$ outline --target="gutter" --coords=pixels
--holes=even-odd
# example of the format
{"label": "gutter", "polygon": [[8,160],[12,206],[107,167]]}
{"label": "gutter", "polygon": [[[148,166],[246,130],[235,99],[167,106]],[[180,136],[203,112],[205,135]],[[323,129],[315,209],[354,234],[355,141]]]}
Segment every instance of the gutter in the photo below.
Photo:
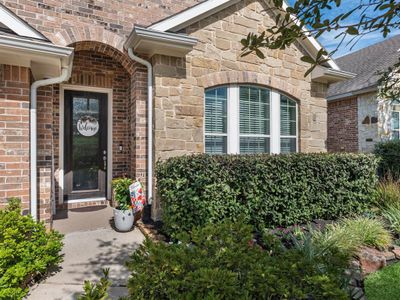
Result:
{"label": "gutter", "polygon": [[376,92],[378,89],[379,88],[375,85],[373,86],[372,86],[364,88],[350,92],[338,94],[337,95],[329,96],[327,97],[327,101],[330,101],[341,100],[345,98],[348,98],[372,92]]}
{"label": "gutter", "polygon": [[153,71],[152,66],[150,62],[141,58],[134,54],[132,47],[128,47],[128,53],[129,57],[134,61],[139,63],[147,67],[148,73],[148,79],[147,83],[148,95],[147,103],[148,117],[148,132],[147,130],[148,141],[147,166],[148,172],[147,176],[148,204],[152,204],[153,196],[153,102],[152,104],[153,98]]}
{"label": "gutter", "polygon": [[73,60],[71,55],[70,61],[68,66],[62,68],[60,76],[52,78],[40,80],[33,82],[31,86],[30,97],[30,164],[30,190],[31,206],[30,208],[32,217],[36,221],[38,220],[37,209],[37,89],[43,86],[61,83],[69,79],[71,75],[72,70],[72,66]]}
{"label": "gutter", "polygon": [[138,26],[135,26],[128,38],[126,42],[127,45],[132,45],[133,50],[137,47],[141,40],[148,40],[155,41],[161,44],[161,43],[172,44],[178,47],[191,49],[198,41],[198,39],[184,34],[178,34],[174,33],[164,32],[153,30]]}
{"label": "gutter", "polygon": [[25,38],[6,36],[0,35],[0,46],[5,48],[9,48],[14,51],[19,50],[27,51],[49,56],[58,57],[62,56],[67,57],[71,54],[73,48],[67,47],[59,46],[46,42],[29,39]]}

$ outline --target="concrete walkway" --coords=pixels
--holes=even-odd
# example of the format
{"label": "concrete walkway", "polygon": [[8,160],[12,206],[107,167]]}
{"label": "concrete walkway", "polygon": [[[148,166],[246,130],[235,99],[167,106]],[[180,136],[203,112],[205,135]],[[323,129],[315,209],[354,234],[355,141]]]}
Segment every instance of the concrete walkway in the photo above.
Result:
{"label": "concrete walkway", "polygon": [[57,299],[74,299],[83,292],[83,284],[84,280],[98,280],[102,273],[102,268],[110,268],[110,279],[113,283],[110,293],[112,300],[127,294],[126,285],[129,276],[129,272],[125,266],[125,263],[134,250],[143,242],[144,238],[141,232],[137,229],[127,233],[119,233],[111,228],[112,209],[108,207],[102,207],[101,209],[97,208],[93,210],[87,209],[68,211],[68,218],[62,217],[54,222],[54,228],[65,234],[63,251],[64,259],[60,270],[39,284],[31,288],[30,292],[27,299],[32,300]]}

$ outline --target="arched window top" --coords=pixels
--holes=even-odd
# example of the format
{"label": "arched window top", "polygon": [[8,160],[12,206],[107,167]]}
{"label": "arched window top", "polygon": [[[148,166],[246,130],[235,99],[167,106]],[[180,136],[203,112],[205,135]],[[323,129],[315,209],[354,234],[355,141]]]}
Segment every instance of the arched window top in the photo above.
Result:
{"label": "arched window top", "polygon": [[298,132],[297,102],[285,95],[265,87],[254,85],[241,84],[237,85],[221,86],[207,89],[205,93],[205,153],[241,153],[245,154],[256,153],[285,153],[296,152],[298,148]]}

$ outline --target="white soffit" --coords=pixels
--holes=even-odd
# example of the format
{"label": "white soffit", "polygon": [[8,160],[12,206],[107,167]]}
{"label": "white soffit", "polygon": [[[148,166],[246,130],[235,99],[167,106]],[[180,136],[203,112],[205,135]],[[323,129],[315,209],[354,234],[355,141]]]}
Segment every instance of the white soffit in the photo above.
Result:
{"label": "white soffit", "polygon": [[59,76],[62,67],[68,66],[73,58],[73,48],[54,45],[50,43],[18,37],[4,35],[0,35],[0,64],[7,64],[30,67],[35,79],[49,78],[52,77]]}
{"label": "white soffit", "polygon": [[[241,1],[239,0],[208,0],[203,2],[181,12],[156,23],[148,27],[148,29],[160,31],[164,32],[169,31],[176,32],[196,22],[222,10]],[[307,35],[305,39],[300,39],[299,41],[305,48],[310,55],[315,57],[318,52],[322,47],[314,37]],[[335,70],[340,70],[340,69],[333,59],[329,59],[327,63],[329,67]],[[288,6],[287,1],[285,0],[284,1],[282,9],[286,10]],[[269,5],[271,5],[268,0],[263,0]]]}
{"label": "white soffit", "polygon": [[47,41],[49,40],[46,37],[16,15],[7,8],[4,5],[0,4],[0,19],[3,24],[16,34],[20,36]]}
{"label": "white soffit", "polygon": [[313,81],[324,83],[333,83],[342,81],[354,78],[356,74],[350,72],[328,68],[320,66],[317,66],[311,73],[311,77]]}
{"label": "white soffit", "polygon": [[193,46],[199,41],[195,38],[187,35],[167,32],[163,32],[149,29],[137,26],[136,25],[131,34],[128,38],[125,44],[125,48],[132,47],[136,51],[140,53],[145,53],[151,57],[155,54],[167,55],[181,57],[185,55],[192,50]]}

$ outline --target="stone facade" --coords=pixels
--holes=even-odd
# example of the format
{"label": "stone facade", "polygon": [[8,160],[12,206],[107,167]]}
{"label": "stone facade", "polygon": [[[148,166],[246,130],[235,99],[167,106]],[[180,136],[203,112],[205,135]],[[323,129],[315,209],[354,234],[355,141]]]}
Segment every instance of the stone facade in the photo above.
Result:
{"label": "stone facade", "polygon": [[327,148],[329,152],[358,152],[358,102],[357,98],[351,98],[343,100],[328,102],[328,137]]}
{"label": "stone facade", "polygon": [[378,131],[379,122],[378,107],[378,103],[376,93],[369,93],[358,96],[358,136],[359,152],[372,152],[374,148],[375,143],[380,141],[379,130]]}
{"label": "stone facade", "polygon": [[157,55],[153,57],[153,62],[155,77],[155,159],[164,159],[168,157],[183,154],[203,152],[204,148],[203,137],[204,97],[205,89],[213,86],[238,83],[248,83],[260,85],[275,89],[297,100],[299,104],[300,151],[307,152],[325,151],[325,145],[327,133],[326,126],[326,102],[325,98],[326,86],[321,84],[312,84],[310,77],[304,78],[308,65],[300,60],[304,53],[303,49],[298,45],[294,45],[285,50],[266,51],[266,59],[260,59],[253,55],[241,57],[241,45],[240,40],[250,32],[255,31],[260,32],[271,26],[274,22],[273,16],[266,13],[266,7],[258,1],[252,1],[246,0],[230,7],[187,28],[186,33],[194,37],[198,38],[199,42],[185,58],[176,58]]}
{"label": "stone facade", "polygon": [[[310,66],[299,59],[306,53],[298,43],[285,50],[269,50],[265,52],[267,59],[259,59],[255,55],[241,56],[241,39],[249,33],[254,31],[261,32],[274,24],[274,16],[269,14],[267,8],[259,1],[245,0],[199,22],[188,27],[185,33],[196,38],[200,41],[185,58],[176,58],[159,55],[154,56],[152,62],[154,67],[155,85],[155,156],[156,160],[178,155],[204,152],[204,97],[205,89],[216,86],[240,83],[248,83],[272,88],[297,100],[299,107],[299,151],[304,152],[315,152],[326,151],[327,127],[327,113],[326,92],[327,86],[323,84],[311,83],[310,75],[304,79],[304,74]],[[159,204],[155,201],[152,206],[159,212]]]}

